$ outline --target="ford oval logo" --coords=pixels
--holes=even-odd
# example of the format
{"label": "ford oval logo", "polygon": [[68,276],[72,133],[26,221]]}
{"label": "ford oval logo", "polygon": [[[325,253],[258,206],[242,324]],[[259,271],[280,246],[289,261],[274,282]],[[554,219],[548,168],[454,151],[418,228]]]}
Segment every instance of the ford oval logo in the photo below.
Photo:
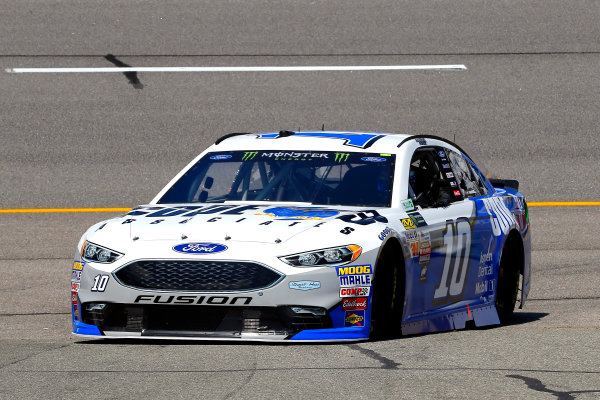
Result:
{"label": "ford oval logo", "polygon": [[362,157],[361,160],[369,162],[386,162],[387,160],[386,158],[378,157]]}
{"label": "ford oval logo", "polygon": [[212,160],[221,160],[228,159],[232,157],[232,155],[214,155],[209,158]]}
{"label": "ford oval logo", "polygon": [[228,247],[224,245],[213,243],[186,243],[177,245],[172,248],[173,250],[181,253],[192,254],[212,254],[221,252],[226,251]]}

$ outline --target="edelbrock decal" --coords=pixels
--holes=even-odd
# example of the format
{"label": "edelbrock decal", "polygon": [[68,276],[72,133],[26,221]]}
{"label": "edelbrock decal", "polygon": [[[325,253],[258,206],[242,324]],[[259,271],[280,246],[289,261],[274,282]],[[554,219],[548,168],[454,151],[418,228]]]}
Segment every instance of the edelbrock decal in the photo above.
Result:
{"label": "edelbrock decal", "polygon": [[173,250],[177,252],[189,254],[212,254],[222,252],[227,250],[227,246],[215,243],[186,243],[178,245],[172,247]]}
{"label": "edelbrock decal", "polygon": [[291,281],[293,282],[289,282],[289,288],[292,289],[305,291],[309,290],[318,289],[321,287],[321,283],[318,281]]}

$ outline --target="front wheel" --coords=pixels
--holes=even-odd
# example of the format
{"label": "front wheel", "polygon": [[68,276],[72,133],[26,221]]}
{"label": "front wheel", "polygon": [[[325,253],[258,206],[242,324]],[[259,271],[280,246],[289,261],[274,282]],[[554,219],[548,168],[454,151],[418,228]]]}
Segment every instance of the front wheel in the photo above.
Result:
{"label": "front wheel", "polygon": [[395,250],[388,246],[382,252],[377,262],[373,282],[373,289],[371,311],[371,328],[370,337],[373,339],[389,336],[397,336],[401,334],[401,325],[404,301],[405,284],[404,263],[403,258],[399,252],[399,247]]}

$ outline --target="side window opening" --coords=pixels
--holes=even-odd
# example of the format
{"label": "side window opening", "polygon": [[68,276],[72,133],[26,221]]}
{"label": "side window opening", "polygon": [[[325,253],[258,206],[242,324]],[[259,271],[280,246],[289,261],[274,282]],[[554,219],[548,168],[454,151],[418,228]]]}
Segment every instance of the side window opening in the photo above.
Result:
{"label": "side window opening", "polygon": [[479,175],[468,160],[462,155],[451,150],[447,150],[449,160],[452,166],[459,189],[465,198],[477,197],[482,195],[487,194],[487,190]]}
{"label": "side window opening", "polygon": [[456,182],[447,161],[445,150],[437,147],[424,147],[416,150],[411,160],[409,176],[409,192],[414,204],[423,208],[434,207],[441,207],[446,206],[455,201],[462,200],[462,194],[452,187]]}

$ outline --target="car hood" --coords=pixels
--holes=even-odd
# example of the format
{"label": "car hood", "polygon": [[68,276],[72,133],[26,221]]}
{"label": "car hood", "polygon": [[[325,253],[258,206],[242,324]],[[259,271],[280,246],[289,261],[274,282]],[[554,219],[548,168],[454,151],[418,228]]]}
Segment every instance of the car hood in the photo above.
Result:
{"label": "car hood", "polygon": [[351,220],[368,218],[379,214],[358,209],[341,209],[333,207],[319,207],[268,205],[229,205],[215,204],[203,206],[162,206],[148,205],[137,207],[124,216],[110,220],[98,227],[88,236],[88,240],[104,243],[108,241],[113,242],[123,239],[146,241],[157,241],[161,240],[207,242],[228,240],[246,242],[275,243],[284,242],[303,232],[330,222],[345,226]]}

